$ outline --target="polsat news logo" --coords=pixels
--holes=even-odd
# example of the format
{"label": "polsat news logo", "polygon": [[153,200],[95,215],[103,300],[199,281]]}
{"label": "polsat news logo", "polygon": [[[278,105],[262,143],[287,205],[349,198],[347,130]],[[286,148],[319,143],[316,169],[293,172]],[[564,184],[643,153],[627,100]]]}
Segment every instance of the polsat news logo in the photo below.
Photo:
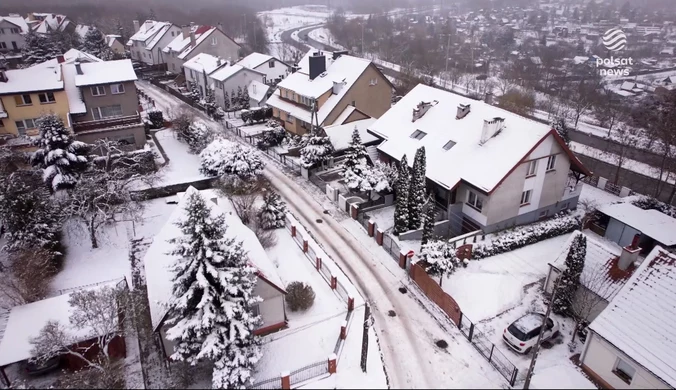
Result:
{"label": "polsat news logo", "polygon": [[[600,71],[600,75],[605,76],[629,76],[631,70],[626,66],[633,66],[633,58],[616,58],[611,55],[610,58],[604,58],[596,57],[596,63],[597,67],[603,67]],[[611,52],[618,52],[626,49],[627,37],[621,28],[617,27],[610,29],[604,33],[602,40],[603,45]]]}

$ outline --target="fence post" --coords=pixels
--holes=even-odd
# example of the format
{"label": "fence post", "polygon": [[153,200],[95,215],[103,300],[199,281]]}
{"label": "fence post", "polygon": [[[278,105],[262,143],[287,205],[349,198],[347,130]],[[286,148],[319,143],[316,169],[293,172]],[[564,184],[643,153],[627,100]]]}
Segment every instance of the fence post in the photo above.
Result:
{"label": "fence post", "polygon": [[285,371],[281,373],[281,388],[284,389],[291,389],[290,382],[290,373],[287,371]]}
{"label": "fence post", "polygon": [[319,270],[321,269],[321,265],[322,261],[320,257],[316,257],[316,269]]}
{"label": "fence post", "polygon": [[375,239],[377,244],[380,246],[384,245],[383,244],[383,238],[384,232],[382,229],[378,228],[376,231]]}
{"label": "fence post", "polygon": [[332,275],[330,281],[330,287],[335,290],[337,286],[337,277]]}
{"label": "fence post", "polygon": [[461,311],[460,311],[458,323],[458,328],[461,329],[463,316],[463,312]]}
{"label": "fence post", "polygon": [[303,239],[303,248],[302,248],[304,253],[307,253],[308,251],[308,240],[304,238]]}
{"label": "fence post", "polygon": [[474,324],[470,322],[470,327],[468,335],[468,339],[471,343],[472,340],[474,328]]}
{"label": "fence post", "polygon": [[294,237],[296,236],[296,226],[297,225],[293,224],[291,226],[291,236]]}
{"label": "fence post", "polygon": [[346,333],[347,333],[346,329],[347,325],[347,321],[345,319],[341,325],[340,334],[340,339],[344,340],[346,337]]}
{"label": "fence post", "polygon": [[369,237],[373,237],[374,236],[375,224],[373,220],[369,220],[368,223],[368,233]]}
{"label": "fence post", "polygon": [[495,344],[492,344],[492,346],[489,356],[488,360],[489,362],[490,363],[492,359],[492,355],[495,347]]}
{"label": "fence post", "polygon": [[511,379],[510,380],[510,385],[513,386],[516,380],[518,373],[518,368],[514,367]]}
{"label": "fence post", "polygon": [[335,353],[332,353],[328,358],[328,368],[329,374],[335,374],[337,370],[337,368],[336,361],[337,357]]}
{"label": "fence post", "polygon": [[352,297],[348,297],[348,300],[347,305],[348,311],[350,311],[354,310],[354,298]]}

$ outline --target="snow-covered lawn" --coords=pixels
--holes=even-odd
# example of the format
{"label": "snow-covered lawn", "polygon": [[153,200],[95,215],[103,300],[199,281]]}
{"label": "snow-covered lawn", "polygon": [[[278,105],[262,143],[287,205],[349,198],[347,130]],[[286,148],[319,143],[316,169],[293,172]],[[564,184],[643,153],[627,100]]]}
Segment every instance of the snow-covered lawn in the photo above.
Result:
{"label": "snow-covered lawn", "polygon": [[206,178],[206,176],[199,172],[200,159],[198,155],[190,154],[188,150],[188,145],[179,141],[175,136],[172,129],[167,129],[156,132],[155,136],[169,159],[169,163],[160,170],[161,180],[157,185],[167,185],[190,182]]}
{"label": "snow-covered lawn", "polygon": [[384,231],[389,231],[394,225],[394,219],[395,205],[390,206],[379,209],[365,212],[370,218],[370,219],[374,220],[378,228]]}
{"label": "snow-covered lawn", "polygon": [[93,249],[87,232],[83,229],[82,225],[73,220],[67,222],[64,228],[62,241],[66,248],[65,258],[62,270],[54,277],[50,285],[52,292],[125,277],[131,283],[131,269],[129,258],[130,239],[134,237],[153,237],[164,224],[168,218],[171,211],[175,205],[167,205],[165,198],[144,202],[145,208],[140,222],[124,221],[105,226],[98,233],[99,248]]}
{"label": "snow-covered lawn", "polygon": [[595,203],[597,207],[604,204],[608,204],[619,201],[623,199],[602,189],[583,183],[583,188],[579,200],[582,201],[591,202]]}

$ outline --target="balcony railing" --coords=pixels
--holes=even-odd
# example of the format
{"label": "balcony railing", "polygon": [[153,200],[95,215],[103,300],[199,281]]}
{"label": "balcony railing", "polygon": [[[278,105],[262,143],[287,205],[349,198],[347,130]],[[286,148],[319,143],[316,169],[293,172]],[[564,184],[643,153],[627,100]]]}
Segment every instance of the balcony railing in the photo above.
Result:
{"label": "balcony railing", "polygon": [[102,119],[98,120],[81,122],[73,122],[73,129],[75,133],[106,129],[111,128],[135,125],[142,125],[140,114],[136,113],[135,115]]}

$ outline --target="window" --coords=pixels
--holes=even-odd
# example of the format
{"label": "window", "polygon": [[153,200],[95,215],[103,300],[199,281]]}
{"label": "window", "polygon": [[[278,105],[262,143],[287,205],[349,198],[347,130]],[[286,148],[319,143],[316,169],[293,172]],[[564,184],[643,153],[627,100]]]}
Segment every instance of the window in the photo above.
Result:
{"label": "window", "polygon": [[174,63],[172,63],[172,70],[175,71],[176,71],[176,64]]}
{"label": "window", "polygon": [[274,68],[275,66],[275,62],[276,61],[272,60],[270,61],[269,62],[269,68]]}
{"label": "window", "polygon": [[483,203],[483,201],[476,193],[472,191],[468,191],[468,195],[467,204],[478,210],[480,212],[482,211]]}
{"label": "window", "polygon": [[32,100],[30,95],[29,94],[25,94],[23,95],[18,95],[14,97],[16,105],[19,106],[32,105]]}
{"label": "window", "polygon": [[544,210],[539,213],[539,219],[543,219],[547,217],[549,213],[549,210]]}
{"label": "window", "polygon": [[547,171],[551,171],[555,169],[556,159],[556,155],[553,155],[548,157],[547,166]]}
{"label": "window", "polygon": [[288,90],[284,90],[284,97],[287,98],[288,98],[289,92]]}
{"label": "window", "polygon": [[445,150],[450,150],[456,143],[454,141],[450,140],[443,146],[444,151]]}
{"label": "window", "polygon": [[528,161],[527,173],[526,177],[528,178],[529,177],[536,176],[537,170],[537,160],[533,160],[529,162]]}
{"label": "window", "polygon": [[292,115],[289,113],[287,113],[287,117],[286,121],[289,123],[293,123],[294,119]]}
{"label": "window", "polygon": [[121,105],[113,105],[111,106],[97,107],[92,109],[92,114],[95,120],[117,117],[122,116],[122,110]]}
{"label": "window", "polygon": [[416,130],[410,137],[414,139],[420,140],[426,136],[428,134],[420,130]]}
{"label": "window", "polygon": [[561,205],[561,210],[564,210],[568,208],[569,207],[569,203],[567,202]]}
{"label": "window", "polygon": [[1,118],[0,120],[0,128],[4,128],[4,124]]}
{"label": "window", "polygon": [[40,93],[39,96],[38,94],[40,103],[43,104],[54,103],[55,101],[55,97],[53,93],[51,92],[47,92],[45,93]]}
{"label": "window", "polygon": [[16,42],[14,41],[10,42],[12,43],[12,46],[13,50],[18,50],[18,46]]}
{"label": "window", "polygon": [[125,93],[124,85],[122,84],[113,84],[110,86],[111,92],[111,94],[121,94]]}
{"label": "window", "polygon": [[175,32],[172,31],[171,34],[172,37],[174,37]]}
{"label": "window", "polygon": [[295,101],[296,101],[296,95],[294,91],[292,94],[292,100]]}
{"label": "window", "polygon": [[530,202],[532,194],[532,190],[528,190],[523,192],[522,191],[521,200],[521,206],[530,204]]}
{"label": "window", "polygon": [[252,314],[255,316],[259,316],[260,314],[260,309],[259,304],[256,304],[251,307]]}
{"label": "window", "polygon": [[613,372],[624,381],[629,384],[632,380],[636,372],[636,369],[623,360],[619,358],[613,371]]}
{"label": "window", "polygon": [[370,79],[369,84],[370,86],[374,86],[378,84],[378,79],[376,78],[372,78],[374,79]]}
{"label": "window", "polygon": [[91,93],[94,96],[102,96],[106,94],[105,87],[103,86],[93,86],[95,87],[90,87]]}
{"label": "window", "polygon": [[0,35],[5,33],[4,29],[0,28]]}
{"label": "window", "polygon": [[18,34],[20,33],[20,29],[18,28],[11,28],[10,32],[14,34]]}
{"label": "window", "polygon": [[0,49],[6,49],[7,47],[6,43],[4,42],[0,42]]}
{"label": "window", "polygon": [[354,99],[351,103],[352,106],[356,108],[356,102]]}
{"label": "window", "polygon": [[217,39],[216,37],[212,37],[211,40],[211,45],[213,46],[217,45]]}
{"label": "window", "polygon": [[16,126],[19,134],[20,136],[26,135],[26,130],[36,128],[36,121],[33,119],[24,119],[26,120],[15,121]]}

